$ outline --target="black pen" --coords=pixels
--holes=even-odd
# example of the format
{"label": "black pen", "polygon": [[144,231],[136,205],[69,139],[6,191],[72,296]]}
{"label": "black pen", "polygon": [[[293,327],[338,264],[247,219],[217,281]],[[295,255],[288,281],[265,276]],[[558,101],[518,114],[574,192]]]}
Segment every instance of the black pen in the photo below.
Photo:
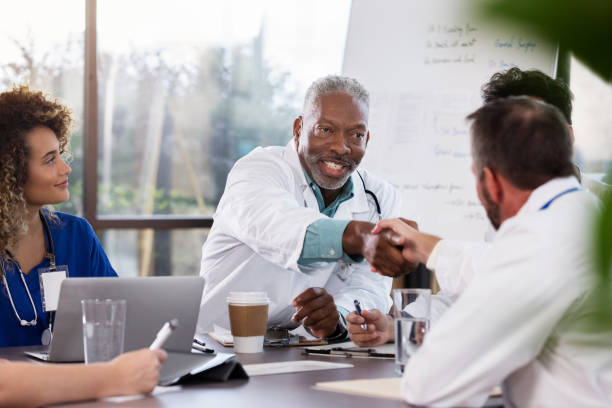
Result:
{"label": "black pen", "polygon": [[[362,316],[362,310],[361,312],[360,302],[356,299],[355,298],[354,303],[355,309],[357,314],[360,316]],[[362,325],[361,323],[361,328],[365,331],[367,331],[367,325],[368,324],[364,323]]]}
{"label": "black pen", "polygon": [[201,346],[205,346],[207,345],[203,342],[198,340],[199,339],[194,338],[193,341],[193,343],[195,343]]}
{"label": "black pen", "polygon": [[376,352],[376,349],[362,349],[350,348],[346,349],[342,348],[324,349],[315,349],[305,348],[303,354],[306,355],[324,355],[332,357],[360,358],[394,358],[394,354],[386,353],[380,353]]}

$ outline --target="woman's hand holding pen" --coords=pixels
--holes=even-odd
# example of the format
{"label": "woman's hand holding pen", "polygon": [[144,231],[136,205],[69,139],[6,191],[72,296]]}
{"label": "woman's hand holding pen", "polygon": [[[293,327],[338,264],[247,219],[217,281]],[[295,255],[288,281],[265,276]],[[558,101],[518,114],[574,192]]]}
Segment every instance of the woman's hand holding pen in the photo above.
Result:
{"label": "woman's hand holding pen", "polygon": [[[372,347],[386,343],[394,339],[394,332],[393,319],[389,316],[382,313],[376,309],[370,310],[363,310],[360,317],[356,312],[351,312],[347,317],[347,328],[351,339],[358,347]],[[367,331],[362,328],[363,324],[367,324]]]}
{"label": "woman's hand holding pen", "polygon": [[108,390],[102,389],[100,397],[104,397],[112,395],[128,395],[151,392],[158,383],[162,364],[167,358],[166,352],[162,349],[149,350],[148,348],[122,354],[108,363],[103,363],[110,368],[112,374],[108,376],[109,386]]}

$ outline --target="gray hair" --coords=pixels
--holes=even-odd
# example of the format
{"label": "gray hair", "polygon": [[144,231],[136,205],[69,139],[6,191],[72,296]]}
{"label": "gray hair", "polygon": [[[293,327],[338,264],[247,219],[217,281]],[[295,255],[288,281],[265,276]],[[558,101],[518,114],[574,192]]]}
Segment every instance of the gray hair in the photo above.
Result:
{"label": "gray hair", "polygon": [[308,107],[319,97],[324,94],[339,92],[348,94],[356,98],[361,102],[369,109],[369,92],[355,79],[347,77],[335,75],[329,75],[318,79],[312,83],[306,92],[303,109],[304,114]]}

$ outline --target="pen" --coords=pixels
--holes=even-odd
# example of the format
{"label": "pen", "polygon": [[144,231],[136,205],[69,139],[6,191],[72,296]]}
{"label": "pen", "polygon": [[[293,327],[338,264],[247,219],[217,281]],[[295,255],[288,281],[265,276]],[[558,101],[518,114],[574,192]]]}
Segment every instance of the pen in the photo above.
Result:
{"label": "pen", "polygon": [[177,319],[173,319],[164,324],[157,334],[155,339],[148,349],[152,350],[161,348],[166,341],[177,327],[179,323]]}
{"label": "pen", "polygon": [[193,343],[195,343],[203,347],[207,345],[203,342],[198,340],[199,339],[194,338],[193,341]]}
{"label": "pen", "polygon": [[215,350],[208,348],[205,347],[197,343],[193,343],[195,344],[192,344],[192,349],[194,349],[202,352],[211,354],[215,353]]}
{"label": "pen", "polygon": [[324,349],[315,349],[305,348],[303,354],[308,355],[324,355],[332,357],[360,358],[379,358],[392,359],[396,356],[391,353],[380,353],[375,350],[377,349],[362,349],[350,348],[346,349],[342,348]]}
{"label": "pen", "polygon": [[[355,298],[354,303],[355,309],[357,314],[360,316],[362,316],[362,310],[361,312],[360,302],[356,299]],[[364,323],[362,325],[361,323],[361,328],[365,331],[367,331],[367,325],[368,324]]]}

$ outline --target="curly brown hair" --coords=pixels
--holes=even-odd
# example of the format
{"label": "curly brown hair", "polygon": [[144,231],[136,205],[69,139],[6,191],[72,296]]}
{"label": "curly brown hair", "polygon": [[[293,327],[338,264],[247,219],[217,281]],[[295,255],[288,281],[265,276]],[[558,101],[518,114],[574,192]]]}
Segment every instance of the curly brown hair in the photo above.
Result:
{"label": "curly brown hair", "polygon": [[47,127],[53,131],[57,137],[62,154],[68,154],[68,143],[73,124],[70,109],[57,100],[40,91],[32,90],[26,85],[21,85],[0,94],[0,248],[4,248],[14,243],[18,236],[26,231],[25,217],[26,203],[24,196],[24,186],[27,180],[29,149],[25,141],[25,135],[37,127]]}

